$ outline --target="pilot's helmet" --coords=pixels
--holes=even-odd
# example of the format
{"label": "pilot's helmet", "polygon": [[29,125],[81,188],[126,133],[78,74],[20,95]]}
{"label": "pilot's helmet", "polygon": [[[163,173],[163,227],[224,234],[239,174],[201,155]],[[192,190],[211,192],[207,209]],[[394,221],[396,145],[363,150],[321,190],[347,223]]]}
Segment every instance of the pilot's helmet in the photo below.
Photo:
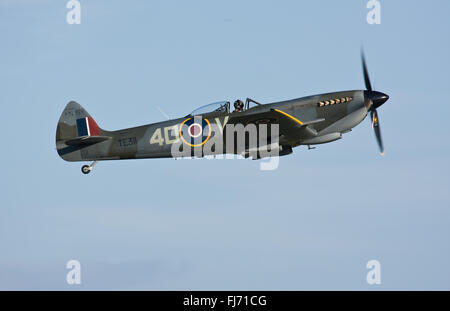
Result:
{"label": "pilot's helmet", "polygon": [[242,109],[244,107],[244,103],[240,100],[236,100],[234,103],[234,107],[237,108]]}

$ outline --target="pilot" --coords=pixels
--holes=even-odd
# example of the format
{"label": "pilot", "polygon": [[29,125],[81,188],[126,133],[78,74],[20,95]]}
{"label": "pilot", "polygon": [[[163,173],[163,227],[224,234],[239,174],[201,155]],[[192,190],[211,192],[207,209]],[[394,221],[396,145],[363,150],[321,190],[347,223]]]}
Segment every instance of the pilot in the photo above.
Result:
{"label": "pilot", "polygon": [[234,103],[234,106],[235,108],[233,112],[238,112],[242,111],[244,107],[244,103],[242,101],[238,99],[238,101],[237,99]]}

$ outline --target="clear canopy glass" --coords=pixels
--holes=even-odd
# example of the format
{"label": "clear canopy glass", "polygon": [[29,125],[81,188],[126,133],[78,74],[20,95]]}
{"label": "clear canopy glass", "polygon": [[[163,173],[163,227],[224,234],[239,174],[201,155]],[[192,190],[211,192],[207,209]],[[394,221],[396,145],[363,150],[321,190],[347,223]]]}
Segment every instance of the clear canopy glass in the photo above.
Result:
{"label": "clear canopy glass", "polygon": [[191,112],[190,115],[199,115],[212,112],[228,112],[230,103],[227,101],[220,101],[222,102],[217,102],[205,105],[198,108]]}

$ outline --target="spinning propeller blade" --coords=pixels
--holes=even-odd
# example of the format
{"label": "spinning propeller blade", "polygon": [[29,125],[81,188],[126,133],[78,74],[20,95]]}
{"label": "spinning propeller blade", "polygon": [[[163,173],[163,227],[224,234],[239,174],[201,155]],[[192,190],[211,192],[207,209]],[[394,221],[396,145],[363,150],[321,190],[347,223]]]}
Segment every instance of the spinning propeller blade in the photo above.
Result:
{"label": "spinning propeller blade", "polygon": [[377,111],[374,109],[375,110],[371,110],[371,114],[372,126],[374,130],[377,142],[379,147],[380,153],[382,155],[384,155],[384,149],[382,140],[381,135],[380,127],[379,122]]}
{"label": "spinning propeller blade", "polygon": [[370,79],[368,72],[364,54],[361,50],[361,56],[365,85],[367,90],[365,93],[366,100],[369,100],[370,102],[368,107],[370,112],[372,124],[380,151],[381,155],[384,155],[384,149],[382,140],[381,135],[379,120],[376,108],[380,107],[383,104],[389,99],[389,96],[381,92],[373,91]]}

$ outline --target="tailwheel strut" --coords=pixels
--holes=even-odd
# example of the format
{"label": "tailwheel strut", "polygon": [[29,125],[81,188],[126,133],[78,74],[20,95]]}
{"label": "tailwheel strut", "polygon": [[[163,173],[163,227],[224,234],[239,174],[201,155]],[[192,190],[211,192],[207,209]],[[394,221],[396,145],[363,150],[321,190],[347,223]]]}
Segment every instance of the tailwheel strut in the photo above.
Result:
{"label": "tailwheel strut", "polygon": [[92,171],[94,167],[97,163],[98,162],[97,160],[95,161],[90,165],[83,165],[81,168],[82,173],[84,174],[88,174]]}

